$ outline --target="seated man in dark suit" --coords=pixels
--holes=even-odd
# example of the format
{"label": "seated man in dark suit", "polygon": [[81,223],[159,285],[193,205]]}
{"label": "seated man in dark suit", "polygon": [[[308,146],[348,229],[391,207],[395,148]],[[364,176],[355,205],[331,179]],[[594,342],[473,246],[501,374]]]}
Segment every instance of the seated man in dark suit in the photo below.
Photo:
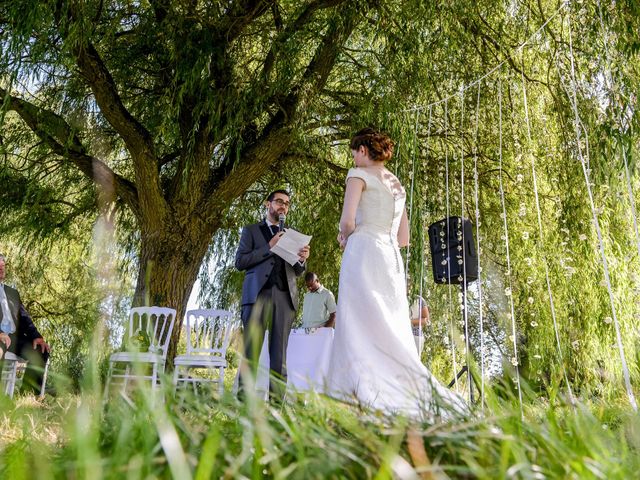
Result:
{"label": "seated man in dark suit", "polygon": [[38,331],[22,302],[18,291],[4,284],[5,274],[5,256],[0,253],[0,331],[9,337],[8,351],[12,352],[28,361],[27,369],[24,374],[22,387],[24,391],[31,391],[38,395],[41,389],[44,367],[49,357],[50,347]]}

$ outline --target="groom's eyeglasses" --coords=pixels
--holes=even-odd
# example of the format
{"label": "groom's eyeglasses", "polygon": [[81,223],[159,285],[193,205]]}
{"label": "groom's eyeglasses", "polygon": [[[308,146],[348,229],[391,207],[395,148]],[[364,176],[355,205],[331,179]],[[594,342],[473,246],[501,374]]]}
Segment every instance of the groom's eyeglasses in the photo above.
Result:
{"label": "groom's eyeglasses", "polygon": [[279,198],[273,200],[271,201],[279,206],[284,206],[288,208],[290,207],[290,203],[289,201],[285,201]]}

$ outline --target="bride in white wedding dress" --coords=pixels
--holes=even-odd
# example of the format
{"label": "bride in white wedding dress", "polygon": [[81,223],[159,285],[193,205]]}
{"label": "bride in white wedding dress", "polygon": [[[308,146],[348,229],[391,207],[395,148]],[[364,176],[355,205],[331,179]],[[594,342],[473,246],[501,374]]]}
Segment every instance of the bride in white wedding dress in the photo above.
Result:
{"label": "bride in white wedding dress", "polygon": [[452,412],[466,412],[466,406],[460,396],[442,386],[422,363],[417,353],[410,324],[403,263],[399,248],[409,244],[409,231],[405,205],[405,191],[396,177],[384,166],[393,154],[393,143],[388,136],[372,129],[363,129],[355,135],[350,145],[356,167],[349,170],[338,239],[344,251],[340,272],[337,314],[333,351],[328,379],[328,390],[331,395],[388,413],[400,413],[413,417],[432,419],[437,416],[449,417]]}

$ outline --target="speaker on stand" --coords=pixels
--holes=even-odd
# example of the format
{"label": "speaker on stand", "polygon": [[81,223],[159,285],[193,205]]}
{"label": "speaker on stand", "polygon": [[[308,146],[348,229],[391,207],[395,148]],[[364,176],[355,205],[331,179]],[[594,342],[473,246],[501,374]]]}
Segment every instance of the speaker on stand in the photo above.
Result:
{"label": "speaker on stand", "polygon": [[[461,290],[463,305],[462,311],[464,326],[468,325],[466,303],[467,285],[478,279],[478,258],[473,239],[473,226],[469,219],[451,216],[431,224],[428,229],[430,247],[432,258],[432,270],[435,284],[459,284]],[[449,384],[450,389],[465,372],[469,374],[469,400],[473,403],[473,382],[476,381],[469,368],[471,356],[469,333],[465,331],[466,363]]]}

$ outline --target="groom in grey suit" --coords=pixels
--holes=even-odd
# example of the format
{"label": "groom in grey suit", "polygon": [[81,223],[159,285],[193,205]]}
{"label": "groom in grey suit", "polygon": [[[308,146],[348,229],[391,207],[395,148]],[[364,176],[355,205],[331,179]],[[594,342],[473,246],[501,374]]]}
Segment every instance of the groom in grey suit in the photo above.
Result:
{"label": "groom in grey suit", "polygon": [[[290,196],[285,190],[276,190],[269,195],[266,201],[267,213],[266,218],[259,223],[247,226],[243,229],[235,260],[235,265],[237,269],[245,272],[242,295],[242,309],[241,316],[244,329],[243,333],[245,356],[250,362],[255,377],[261,348],[264,338],[265,330],[269,329],[269,350],[271,375],[286,384],[287,377],[286,364],[286,353],[289,334],[298,304],[298,296],[296,278],[304,272],[306,259],[309,255],[309,245],[299,250],[299,261],[292,266],[270,251],[284,233],[280,231],[279,216],[287,214],[290,204]],[[280,383],[271,381],[269,387],[270,398],[276,401],[282,400],[284,393]],[[242,396],[243,382],[241,377],[239,388]]]}

